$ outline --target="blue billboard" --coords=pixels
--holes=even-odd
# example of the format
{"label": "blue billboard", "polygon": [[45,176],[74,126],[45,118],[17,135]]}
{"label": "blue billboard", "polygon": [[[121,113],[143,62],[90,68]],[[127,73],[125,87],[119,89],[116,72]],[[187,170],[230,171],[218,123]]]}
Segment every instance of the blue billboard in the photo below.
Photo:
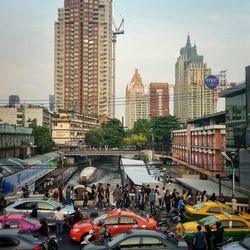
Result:
{"label": "blue billboard", "polygon": [[207,88],[211,89],[215,89],[217,88],[219,84],[219,80],[217,76],[213,75],[208,76],[205,80],[205,84]]}

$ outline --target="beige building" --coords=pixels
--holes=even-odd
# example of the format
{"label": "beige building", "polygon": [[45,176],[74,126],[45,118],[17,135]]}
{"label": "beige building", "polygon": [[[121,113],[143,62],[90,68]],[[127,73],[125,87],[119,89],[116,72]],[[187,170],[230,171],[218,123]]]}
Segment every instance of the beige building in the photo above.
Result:
{"label": "beige building", "polygon": [[95,116],[97,115],[110,117],[112,110],[111,100],[112,94],[112,83],[111,79],[112,75],[112,0],[90,0],[86,1],[74,0],[64,0],[64,8],[58,10],[58,20],[55,24],[55,77],[54,81],[55,97],[55,110],[74,111],[80,114]]}
{"label": "beige building", "polygon": [[58,116],[53,119],[52,128],[52,138],[57,145],[76,146],[81,144],[84,142],[85,134],[92,128],[96,128],[100,126],[99,121],[97,118],[89,116],[85,116],[80,114],[75,114],[73,117],[71,112],[67,113],[61,112]]}
{"label": "beige building", "polygon": [[148,119],[149,117],[149,97],[146,93],[145,95],[144,85],[141,78],[140,74],[138,73],[138,69],[135,69],[135,72],[130,83],[127,84],[126,89],[126,93],[125,114],[125,126],[130,129],[134,127],[134,122],[138,120],[139,119]]}
{"label": "beige building", "polygon": [[180,55],[177,60],[175,67],[175,76],[174,99],[174,115],[179,118],[183,122],[203,116],[209,115],[215,113],[217,109],[217,104],[218,94],[216,89],[212,90],[207,88],[205,85],[205,80],[207,76],[211,75],[211,69],[207,67],[207,63],[203,63],[203,56],[198,55],[197,52],[196,45],[191,46],[189,35],[185,47],[181,48]]}
{"label": "beige building", "polygon": [[29,118],[31,120],[35,119],[37,120],[37,124],[38,126],[42,126],[48,128],[50,128],[51,120],[51,114],[47,108],[37,105],[30,105],[24,106],[26,105],[17,105],[19,106],[12,107],[4,106],[0,107],[0,117],[1,123],[6,123],[11,125],[27,127],[28,126],[28,122]]}

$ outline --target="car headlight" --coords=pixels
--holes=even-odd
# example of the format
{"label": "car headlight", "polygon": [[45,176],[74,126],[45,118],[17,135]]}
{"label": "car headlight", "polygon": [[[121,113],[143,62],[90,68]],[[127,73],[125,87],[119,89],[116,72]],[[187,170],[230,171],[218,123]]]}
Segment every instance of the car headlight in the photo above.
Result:
{"label": "car headlight", "polygon": [[72,231],[77,233],[78,232],[80,231],[80,228],[73,228]]}

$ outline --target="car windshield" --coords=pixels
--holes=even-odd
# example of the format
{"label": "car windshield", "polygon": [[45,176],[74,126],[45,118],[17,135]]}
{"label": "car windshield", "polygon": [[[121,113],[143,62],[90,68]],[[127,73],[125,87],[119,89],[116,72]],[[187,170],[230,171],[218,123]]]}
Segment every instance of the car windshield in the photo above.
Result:
{"label": "car windshield", "polygon": [[250,249],[250,237],[248,237],[246,238],[240,242],[240,246],[241,245],[246,248],[249,249]]}
{"label": "car windshield", "polygon": [[205,207],[205,204],[203,203],[199,203],[195,205],[194,204],[193,209],[198,210],[203,209],[201,208]]}
{"label": "car windshield", "polygon": [[26,218],[23,218],[23,220],[29,223],[34,225],[39,223],[39,221],[33,218],[28,217],[24,217]]}
{"label": "car windshield", "polygon": [[219,220],[215,217],[213,216],[209,216],[207,217],[206,217],[200,220],[199,223],[200,224],[203,226],[210,225],[215,222]]}
{"label": "car windshield", "polygon": [[96,224],[101,220],[105,219],[108,215],[109,214],[105,213],[100,216],[96,218],[91,222],[94,224]]}

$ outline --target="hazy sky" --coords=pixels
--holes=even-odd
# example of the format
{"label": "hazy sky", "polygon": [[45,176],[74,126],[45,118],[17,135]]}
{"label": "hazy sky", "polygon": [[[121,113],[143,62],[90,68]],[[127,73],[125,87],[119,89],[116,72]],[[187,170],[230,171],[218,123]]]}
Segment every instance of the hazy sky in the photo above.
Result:
{"label": "hazy sky", "polygon": [[[185,45],[188,32],[190,36],[192,45],[196,42],[198,53],[204,56],[204,60],[212,70],[213,74],[217,74],[222,70],[227,70],[227,80],[239,82],[245,79],[245,66],[250,64],[250,0],[244,0],[119,0],[113,0],[113,12],[118,26],[121,20],[120,14],[125,20],[125,34],[118,37],[116,46],[117,64],[117,79],[116,96],[120,102],[116,109],[117,115],[121,116],[124,112],[124,104],[125,86],[131,79],[135,69],[137,67],[146,86],[151,82],[165,82],[174,83],[175,64],[180,48]],[[49,93],[53,94],[53,87],[54,57],[53,53],[54,45],[54,22],[57,18],[57,8],[63,7],[63,0],[0,0],[0,82],[1,90],[0,94],[1,104],[11,94],[19,94],[21,101],[36,100],[40,103],[47,103]],[[174,99],[171,94],[170,99]]]}

